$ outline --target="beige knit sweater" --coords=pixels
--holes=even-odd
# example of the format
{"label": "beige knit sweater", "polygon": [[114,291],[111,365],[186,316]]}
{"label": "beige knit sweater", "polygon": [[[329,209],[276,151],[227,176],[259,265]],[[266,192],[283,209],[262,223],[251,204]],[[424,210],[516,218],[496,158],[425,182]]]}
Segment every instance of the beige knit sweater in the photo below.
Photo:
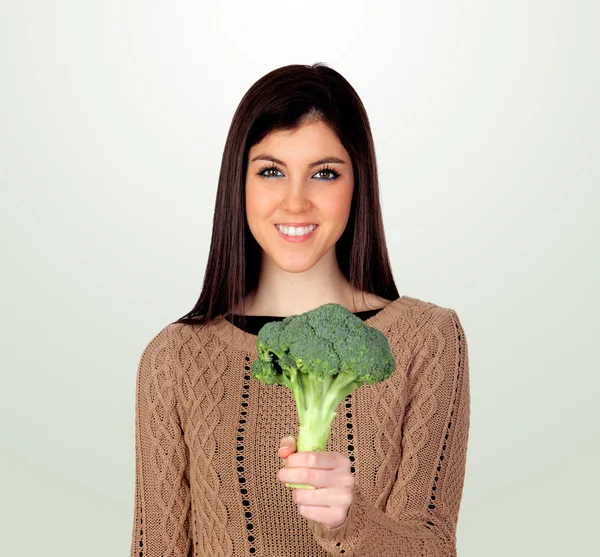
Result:
{"label": "beige knit sweater", "polygon": [[448,557],[456,555],[456,529],[464,481],[470,417],[470,400],[467,341],[456,311],[403,295],[364,322],[386,334],[398,365],[386,382],[362,386],[344,400],[333,423],[328,449],[349,455],[356,479],[354,497],[345,522],[334,530],[299,515],[290,490],[276,477],[283,464],[277,452],[282,436],[297,435],[297,412],[291,391],[281,386],[267,386],[250,377],[250,363],[257,357],[256,336],[234,326],[222,316],[204,326],[172,323],[166,326],[149,342],[140,359],[137,378],[136,419],[136,482],[131,557],[208,557],[221,556],[310,557],[325,556]]}

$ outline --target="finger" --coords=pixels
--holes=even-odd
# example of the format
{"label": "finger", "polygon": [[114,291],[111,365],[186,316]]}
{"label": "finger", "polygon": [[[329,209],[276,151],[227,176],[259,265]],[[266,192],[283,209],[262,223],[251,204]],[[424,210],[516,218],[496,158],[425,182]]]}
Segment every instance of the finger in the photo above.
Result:
{"label": "finger", "polygon": [[291,453],[295,452],[296,448],[295,438],[292,436],[287,436],[282,439],[280,443],[281,445],[278,451],[278,454],[283,460],[284,465],[287,465],[287,458]]}
{"label": "finger", "polygon": [[287,460],[287,466],[292,467],[318,468],[331,470],[336,469],[343,471],[350,471],[351,467],[351,462],[348,456],[338,452],[328,451],[308,451],[306,452],[296,452]]}
{"label": "finger", "polygon": [[283,437],[280,442],[280,447],[285,447],[283,446],[289,447],[293,447],[295,451],[296,445],[296,441],[294,437],[290,435],[290,436]]}
{"label": "finger", "polygon": [[279,456],[282,458],[286,458],[295,451],[295,447],[281,447],[278,451]]}
{"label": "finger", "polygon": [[286,466],[287,464],[287,457],[294,451],[293,447],[286,447],[284,448],[280,448],[278,452],[279,457],[283,460],[283,465]]}
{"label": "finger", "polygon": [[319,506],[310,506],[300,505],[298,508],[298,513],[308,519],[310,519],[320,523],[329,528],[335,528],[343,524],[346,520],[348,512],[348,508],[335,508]]}
{"label": "finger", "polygon": [[352,492],[347,489],[336,487],[325,487],[313,490],[299,489],[293,489],[293,499],[295,503],[299,505],[316,506],[327,506],[331,507],[344,506],[350,506],[354,496]]}
{"label": "finger", "polygon": [[344,472],[336,470],[327,470],[316,468],[290,467],[289,461],[293,455],[288,458],[288,465],[278,471],[278,476],[279,480],[287,484],[308,484],[317,488],[334,487],[349,489],[354,485],[354,477],[351,472]]}
{"label": "finger", "polygon": [[292,436],[286,436],[286,437],[281,438],[279,448],[286,447],[294,447],[295,449],[296,443],[295,438]]}

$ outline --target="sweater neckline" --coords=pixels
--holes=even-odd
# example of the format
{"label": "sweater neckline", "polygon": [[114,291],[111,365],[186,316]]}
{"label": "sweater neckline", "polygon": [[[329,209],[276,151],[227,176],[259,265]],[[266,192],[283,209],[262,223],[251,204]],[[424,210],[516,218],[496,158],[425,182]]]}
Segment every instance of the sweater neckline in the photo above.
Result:
{"label": "sweater neckline", "polygon": [[[226,343],[234,347],[240,348],[249,353],[257,353],[256,343],[258,335],[247,332],[225,319],[224,315],[220,315],[207,325],[216,335]],[[379,312],[365,320],[365,324],[383,331],[396,319],[399,308],[405,303],[407,296],[402,296],[392,301],[382,308],[373,308],[381,310]]]}

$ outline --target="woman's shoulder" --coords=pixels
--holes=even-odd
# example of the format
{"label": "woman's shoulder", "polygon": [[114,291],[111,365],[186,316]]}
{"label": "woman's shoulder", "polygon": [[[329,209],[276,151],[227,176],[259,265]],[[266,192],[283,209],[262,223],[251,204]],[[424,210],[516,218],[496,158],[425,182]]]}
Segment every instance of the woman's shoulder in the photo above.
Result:
{"label": "woman's shoulder", "polygon": [[464,334],[462,321],[458,313],[454,308],[418,298],[403,295],[400,299],[404,309],[398,313],[403,317],[398,321],[403,323],[402,326],[419,332],[419,336],[423,338],[429,338],[431,342],[438,342],[440,337],[453,338],[456,332]]}
{"label": "woman's shoulder", "polygon": [[394,314],[397,318],[398,322],[408,327],[418,329],[427,328],[441,319],[448,319],[448,316],[452,314],[456,315],[456,311],[453,309],[434,302],[411,296],[406,295],[402,295],[392,301],[384,301],[383,307],[389,306],[387,311]]}
{"label": "woman's shoulder", "polygon": [[370,292],[360,292],[357,297],[358,302],[355,305],[355,312],[363,312],[375,310],[382,309],[388,306],[393,301],[382,297]]}

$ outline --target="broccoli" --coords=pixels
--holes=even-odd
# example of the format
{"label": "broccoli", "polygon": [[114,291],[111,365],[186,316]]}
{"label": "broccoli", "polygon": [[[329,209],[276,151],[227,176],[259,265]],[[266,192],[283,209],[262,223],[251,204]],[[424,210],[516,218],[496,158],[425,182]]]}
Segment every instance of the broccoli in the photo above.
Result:
{"label": "broccoli", "polygon": [[[258,358],[252,362],[251,371],[254,378],[267,385],[280,385],[291,389],[296,403],[299,421],[297,441],[297,451],[325,451],[338,406],[352,392],[364,383],[372,384],[389,378],[395,369],[396,363],[385,335],[377,329],[366,325],[364,321],[344,307],[335,303],[328,303],[302,314],[289,316],[280,321],[266,323],[259,331],[257,342]],[[285,484],[289,487],[314,488],[305,484]]]}

